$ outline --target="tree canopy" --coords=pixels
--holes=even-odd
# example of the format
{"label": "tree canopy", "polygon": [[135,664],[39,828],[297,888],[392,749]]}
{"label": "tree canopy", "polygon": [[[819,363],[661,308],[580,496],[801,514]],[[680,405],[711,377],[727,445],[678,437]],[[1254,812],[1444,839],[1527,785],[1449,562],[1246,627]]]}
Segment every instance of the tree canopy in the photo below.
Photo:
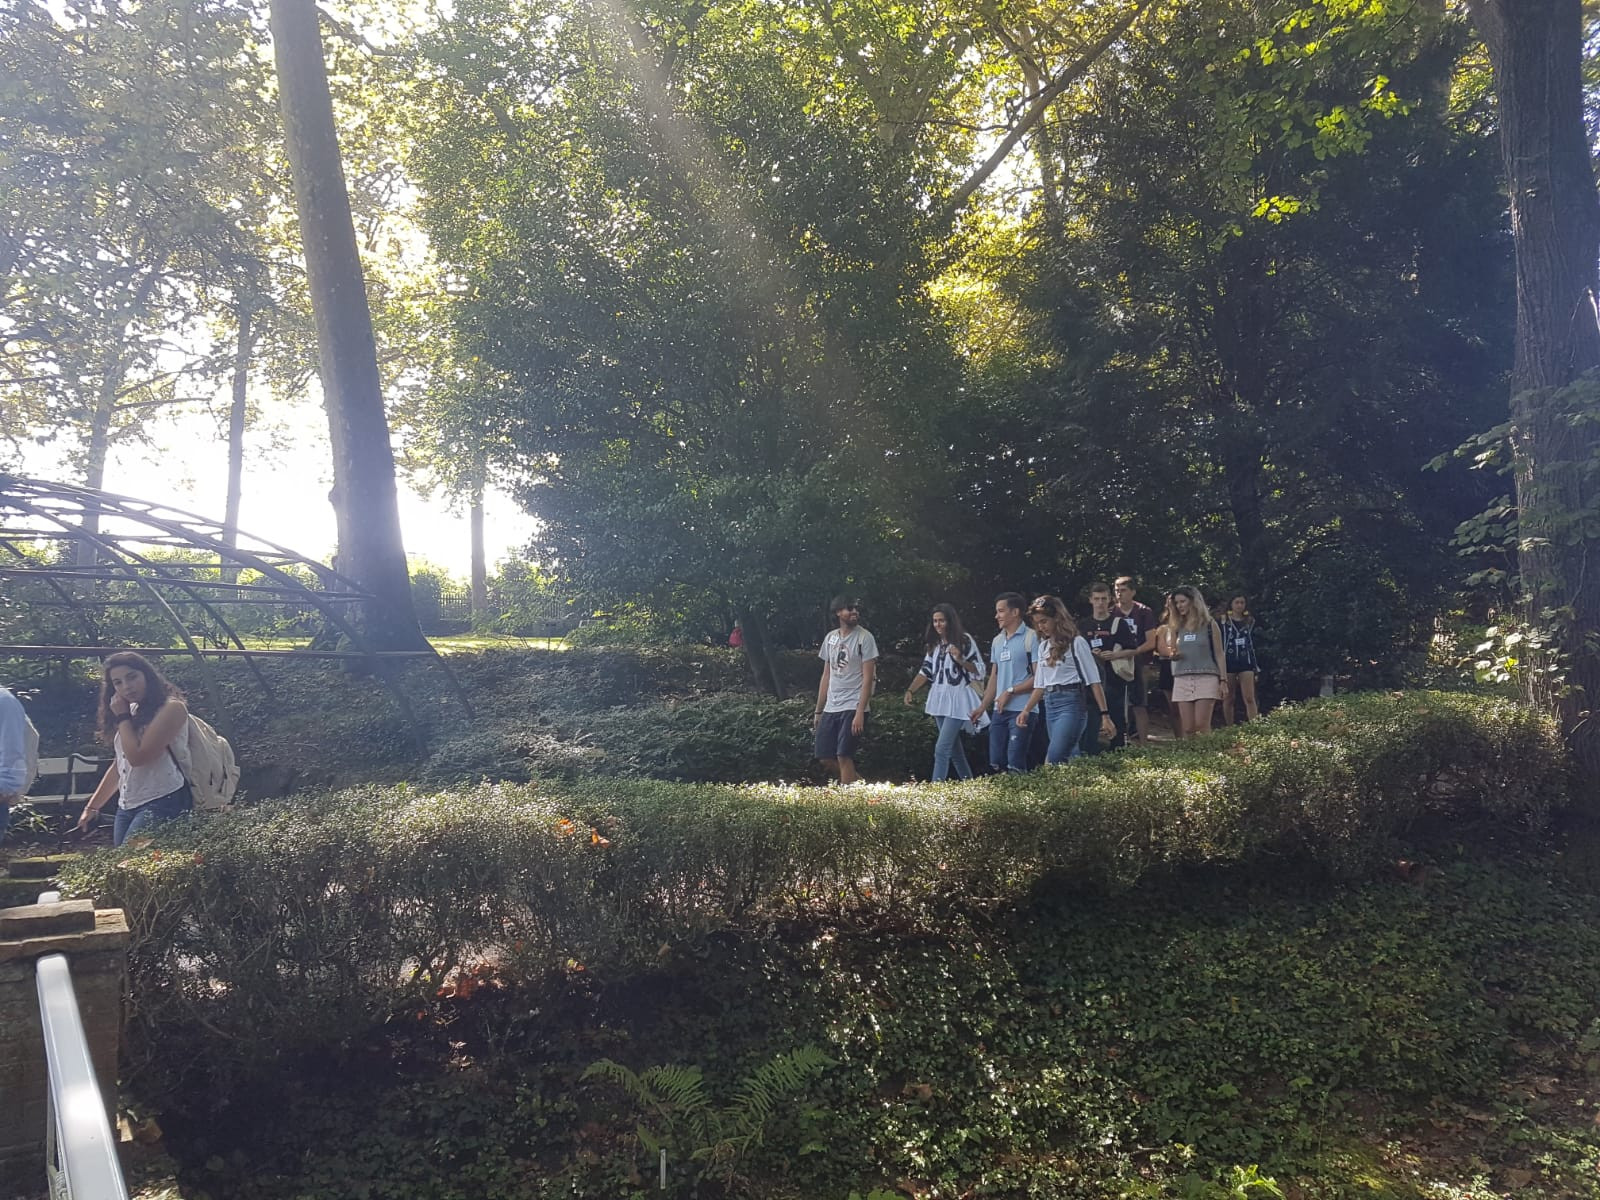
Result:
{"label": "tree canopy", "polygon": [[[1425,645],[1439,612],[1465,603],[1449,537],[1498,490],[1460,464],[1422,468],[1501,420],[1514,346],[1513,246],[1499,155],[1507,93],[1491,68],[1504,27],[1437,3],[1390,0],[965,0],[939,6],[918,0],[462,0],[443,9],[364,0],[322,14],[336,120],[375,314],[376,351],[403,465],[470,499],[498,480],[539,520],[531,555],[554,586],[589,609],[635,608],[702,634],[743,619],[755,652],[814,636],[826,596],[843,587],[864,593],[880,626],[910,632],[937,598],[982,611],[1001,587],[1078,595],[1091,578],[1122,572],[1251,596],[1289,673],[1383,676]],[[6,153],[0,167],[16,232],[4,242],[7,432],[110,436],[184,369],[218,378],[249,355],[251,294],[303,332],[305,307],[260,3],[209,1],[72,7],[65,23],[33,3],[4,18]]]}

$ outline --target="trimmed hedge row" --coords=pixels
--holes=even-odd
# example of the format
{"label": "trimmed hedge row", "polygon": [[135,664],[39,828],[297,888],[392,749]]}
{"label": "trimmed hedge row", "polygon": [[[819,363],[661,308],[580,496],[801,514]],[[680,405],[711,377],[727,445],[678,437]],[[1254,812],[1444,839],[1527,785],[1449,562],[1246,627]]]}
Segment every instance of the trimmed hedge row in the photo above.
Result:
{"label": "trimmed hedge row", "polygon": [[1518,704],[1438,693],[1361,695],[1284,710],[1261,722],[1178,746],[1111,756],[1027,776],[915,787],[700,786],[624,780],[481,786],[430,795],[399,785],[295,799],[170,827],[145,848],[90,856],[65,882],[68,890],[126,910],[133,930],[132,1082],[147,1098],[196,1084],[199,1069],[226,1088],[294,1053],[327,1050],[396,1012],[415,1009],[462,963],[490,960],[512,978],[583,969],[607,979],[643,970],[721,926],[826,908],[914,921],[960,905],[1021,898],[1048,877],[1085,888],[1127,887],[1151,869],[1292,855],[1339,873],[1360,872],[1394,851],[1395,840],[1423,815],[1484,816],[1535,825],[1565,796],[1564,762],[1550,725]]}

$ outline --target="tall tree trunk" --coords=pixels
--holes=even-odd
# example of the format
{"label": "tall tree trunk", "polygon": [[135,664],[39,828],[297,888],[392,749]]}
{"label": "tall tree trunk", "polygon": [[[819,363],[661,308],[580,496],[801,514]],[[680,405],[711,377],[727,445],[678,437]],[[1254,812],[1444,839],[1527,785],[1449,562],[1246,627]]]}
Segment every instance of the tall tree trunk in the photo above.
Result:
{"label": "tall tree trunk", "polygon": [[[96,491],[103,489],[113,420],[125,362],[121,344],[125,328],[116,330],[103,356],[85,461],[84,487]],[[78,543],[74,556],[77,566],[92,567],[99,561],[98,549],[89,539],[85,538]],[[100,510],[92,504],[84,510],[81,524],[87,535],[98,535],[100,528]]]}
{"label": "tall tree trunk", "polygon": [[475,621],[484,617],[488,610],[486,557],[484,531],[484,486],[481,481],[474,485],[469,512],[471,546],[470,551],[470,611]]}
{"label": "tall tree trunk", "polygon": [[[238,545],[238,525],[242,494],[242,480],[249,368],[253,345],[253,302],[246,297],[239,304],[236,349],[232,380],[228,449],[228,472],[224,519],[223,540],[230,548]],[[237,583],[239,572],[237,563],[223,563],[222,579],[229,584]]]}
{"label": "tall tree trunk", "polygon": [[270,0],[269,13],[282,115],[318,340],[320,374],[333,451],[334,487],[332,495],[337,520],[339,568],[378,599],[362,615],[363,630],[376,649],[420,649],[426,647],[414,610],[399,519],[392,448],[382,397],[372,322],[342,168],[314,0]]}
{"label": "tall tree trunk", "polygon": [[1600,783],[1600,725],[1588,712],[1600,699],[1600,563],[1591,568],[1590,555],[1600,547],[1592,533],[1600,507],[1600,426],[1593,421],[1597,380],[1581,378],[1600,367],[1600,334],[1595,305],[1600,276],[1600,203],[1584,118],[1582,69],[1583,23],[1580,0],[1473,0],[1471,9],[1489,49],[1496,90],[1516,255],[1517,321],[1511,407],[1511,439],[1516,476],[1521,546],[1519,564],[1534,622],[1557,621],[1571,665],[1568,693],[1534,697],[1554,706],[1591,791]]}
{"label": "tall tree trunk", "polygon": [[743,635],[743,650],[749,667],[758,686],[780,700],[786,699],[786,690],[762,619],[746,608],[736,608],[736,613]]}

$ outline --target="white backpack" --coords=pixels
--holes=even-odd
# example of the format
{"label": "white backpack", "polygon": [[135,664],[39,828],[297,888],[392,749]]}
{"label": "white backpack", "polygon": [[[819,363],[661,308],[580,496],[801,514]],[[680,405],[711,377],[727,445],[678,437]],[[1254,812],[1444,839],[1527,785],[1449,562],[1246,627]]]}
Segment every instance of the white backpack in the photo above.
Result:
{"label": "white backpack", "polygon": [[[231,745],[206,722],[190,713],[186,739],[176,739],[170,748],[175,762],[191,788],[196,811],[218,811],[228,807],[238,787],[240,772]],[[186,745],[183,754],[177,752],[180,741]]]}

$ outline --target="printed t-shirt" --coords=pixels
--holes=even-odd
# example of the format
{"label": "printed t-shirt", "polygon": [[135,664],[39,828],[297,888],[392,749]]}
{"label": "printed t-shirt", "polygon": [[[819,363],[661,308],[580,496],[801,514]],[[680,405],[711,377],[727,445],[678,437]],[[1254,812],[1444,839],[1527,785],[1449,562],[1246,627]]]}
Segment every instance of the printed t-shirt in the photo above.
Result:
{"label": "printed t-shirt", "polygon": [[1071,651],[1059,663],[1048,662],[1048,646],[1042,643],[1035,671],[1035,688],[1047,688],[1054,685],[1078,683],[1091,684],[1100,682],[1098,666],[1091,653],[1088,643],[1081,635],[1073,640]]}
{"label": "printed t-shirt", "polygon": [[828,712],[850,711],[857,707],[864,681],[864,663],[877,659],[879,654],[874,637],[866,630],[859,627],[843,635],[836,629],[830,632],[825,639],[818,656],[828,664],[830,671],[828,691],[824,709]]}
{"label": "printed t-shirt", "polygon": [[980,699],[974,694],[970,684],[985,679],[985,668],[977,642],[968,634],[964,654],[968,667],[965,671],[957,664],[946,646],[940,645],[926,655],[918,672],[931,683],[924,712],[933,717],[950,716],[967,720]]}
{"label": "printed t-shirt", "polygon": [[[1130,618],[1114,611],[1108,617],[1102,620],[1090,617],[1081,625],[1083,636],[1093,651],[1126,650],[1137,649],[1143,640]],[[1111,662],[1099,661],[1101,683],[1107,682],[1111,671]]]}
{"label": "printed t-shirt", "polygon": [[[1112,615],[1122,615],[1134,625],[1139,645],[1143,644],[1150,632],[1158,623],[1154,610],[1141,602],[1135,601],[1129,610],[1114,607]],[[1141,661],[1149,657],[1142,655]]]}
{"label": "printed t-shirt", "polygon": [[[1008,635],[1002,631],[996,635],[991,644],[991,656],[996,682],[996,695],[1025,683],[1031,680],[1038,651],[1036,634],[1025,624],[1020,624],[1014,634]],[[1003,706],[1003,711],[1020,711],[1026,704],[1031,687],[1022,687]],[[1030,652],[1027,645],[1034,643],[1034,649]]]}

